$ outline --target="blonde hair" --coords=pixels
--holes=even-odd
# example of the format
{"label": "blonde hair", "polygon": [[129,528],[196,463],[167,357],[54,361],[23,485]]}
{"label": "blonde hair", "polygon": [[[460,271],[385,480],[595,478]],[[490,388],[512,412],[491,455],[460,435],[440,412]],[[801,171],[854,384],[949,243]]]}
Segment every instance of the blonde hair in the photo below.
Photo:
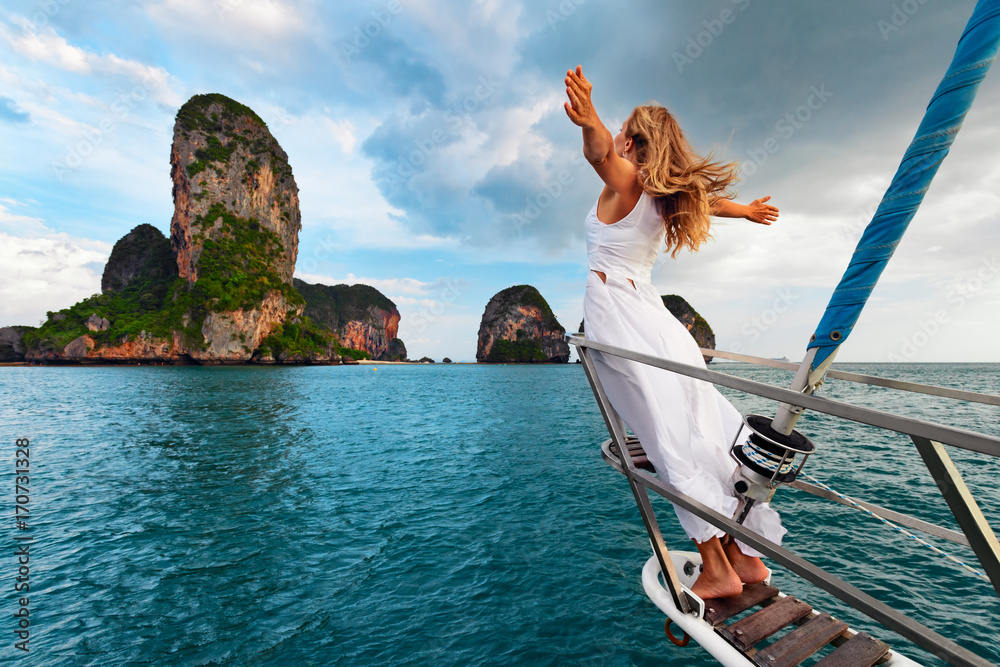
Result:
{"label": "blonde hair", "polygon": [[684,247],[696,252],[702,243],[710,238],[710,204],[719,199],[732,199],[736,194],[729,189],[737,180],[737,163],[723,163],[714,161],[714,153],[703,158],[694,152],[673,116],[664,107],[657,105],[635,107],[623,128],[625,136],[634,140],[636,160],[644,192],[655,198],[666,228],[666,245],[673,258]]}

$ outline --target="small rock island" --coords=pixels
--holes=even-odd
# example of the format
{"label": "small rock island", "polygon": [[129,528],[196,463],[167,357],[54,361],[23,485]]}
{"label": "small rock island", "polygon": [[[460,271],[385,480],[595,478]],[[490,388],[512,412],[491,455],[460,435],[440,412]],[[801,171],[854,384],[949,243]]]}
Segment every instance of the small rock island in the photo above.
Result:
{"label": "small rock island", "polygon": [[565,338],[565,328],[560,325],[550,307],[537,289],[529,285],[517,285],[503,290],[492,297],[485,309],[479,331],[476,358],[478,362],[501,363],[521,362],[536,363],[569,363],[569,345]]}

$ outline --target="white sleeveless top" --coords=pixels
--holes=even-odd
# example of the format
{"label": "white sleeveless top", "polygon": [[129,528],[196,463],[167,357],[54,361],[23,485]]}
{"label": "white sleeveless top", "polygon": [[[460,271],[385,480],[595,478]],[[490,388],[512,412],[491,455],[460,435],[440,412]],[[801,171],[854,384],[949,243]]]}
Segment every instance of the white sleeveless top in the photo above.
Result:
{"label": "white sleeveless top", "polygon": [[664,244],[666,230],[662,217],[658,211],[654,199],[643,192],[632,211],[618,222],[611,224],[602,223],[597,217],[597,202],[586,218],[586,230],[588,265],[589,269],[622,276],[633,280],[637,283],[650,284],[652,266]]}

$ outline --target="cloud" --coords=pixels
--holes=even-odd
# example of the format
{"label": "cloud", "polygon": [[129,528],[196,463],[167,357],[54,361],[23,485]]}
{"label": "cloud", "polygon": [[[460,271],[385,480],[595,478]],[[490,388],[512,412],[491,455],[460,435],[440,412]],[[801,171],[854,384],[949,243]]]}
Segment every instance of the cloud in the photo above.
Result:
{"label": "cloud", "polygon": [[325,275],[302,273],[298,273],[296,277],[308,282],[330,285],[344,284],[348,285],[361,284],[372,286],[384,293],[396,293],[414,295],[426,294],[437,285],[433,282],[426,282],[411,278],[398,278],[382,279],[362,277],[349,273],[345,277],[341,278]]}
{"label": "cloud", "polygon": [[30,122],[31,118],[30,114],[21,109],[12,99],[4,96],[0,96],[0,120],[15,124],[25,124]]}
{"label": "cloud", "polygon": [[[586,264],[582,222],[603,186],[581,156],[581,134],[561,110],[563,71],[579,62],[595,86],[594,100],[603,121],[614,129],[633,106],[655,99],[672,109],[695,149],[748,165],[773,136],[779,145],[738,187],[741,202],[770,193],[783,213],[778,225],[766,229],[740,221],[716,221],[716,238],[698,254],[659,260],[653,278],[664,293],[680,292],[718,328],[719,340],[750,342],[741,327],[771,306],[779,289],[796,289],[795,307],[754,344],[774,341],[774,354],[792,356],[809,334],[886,186],[950,57],[975,0],[924,4],[897,29],[885,34],[877,22],[891,19],[895,0],[874,0],[845,11],[836,2],[801,5],[723,0],[719,3],[632,1],[628,3],[404,0],[387,16],[388,3],[318,3],[311,0],[144,0],[145,13],[115,10],[122,3],[57,3],[60,11],[31,27],[19,19],[0,18],[0,120],[8,195],[40,199],[50,223],[35,216],[32,209],[4,201],[0,232],[19,238],[118,236],[141,220],[165,225],[170,215],[168,163],[174,104],[190,91],[224,93],[258,110],[288,153],[300,191],[303,220],[298,273],[326,282],[371,281],[399,304],[413,339],[443,340],[437,348],[455,358],[477,323],[453,336],[441,327],[481,306],[500,287],[523,282],[537,285],[573,329],[578,321]],[[987,78],[954,148],[887,270],[851,348],[878,357],[860,329],[891,335],[899,327],[970,282],[985,251],[1000,246],[994,157],[1000,145],[1000,79]],[[959,313],[964,321],[977,318],[984,332],[999,327],[993,281]],[[779,133],[778,124],[805,104],[814,86],[833,93],[789,138]],[[473,285],[446,313],[433,277],[441,271]],[[955,349],[996,349],[988,334],[964,323],[948,330],[975,334]],[[118,114],[115,102],[148,79],[155,87]],[[57,184],[52,165],[78,158],[81,165]],[[347,59],[342,49],[360,33],[370,32],[368,45]],[[734,9],[734,21],[718,23],[722,8]],[[435,316],[417,331],[422,310]],[[98,274],[97,261],[79,270]],[[692,59],[678,68],[677,53]]]}
{"label": "cloud", "polygon": [[[27,237],[0,232],[0,262],[5,268],[5,280],[0,283],[0,326],[23,324],[37,325],[39,317],[46,311],[58,311],[100,291],[101,273],[111,251],[111,244],[71,237],[67,235],[46,230],[38,235]],[[9,228],[11,222],[17,223],[19,216],[12,216],[0,205],[0,223]],[[36,227],[39,221],[31,218]]]}
{"label": "cloud", "polygon": [[171,87],[169,73],[162,67],[148,65],[120,57],[112,53],[100,55],[71,44],[57,33],[50,25],[37,30],[35,25],[22,18],[14,18],[21,28],[20,34],[12,33],[6,26],[0,25],[0,31],[14,50],[20,55],[34,61],[44,63],[65,71],[83,75],[97,74],[123,77],[145,88],[161,103],[168,106],[179,106],[181,98]]}
{"label": "cloud", "polygon": [[335,121],[326,117],[325,122],[333,137],[341,147],[344,154],[348,156],[352,156],[357,139],[354,126],[350,121],[346,119]]}
{"label": "cloud", "polygon": [[309,22],[303,10],[294,3],[276,0],[162,0],[150,6],[147,11],[154,20],[172,30],[190,34],[203,35],[263,51],[267,51],[276,42],[286,40],[305,31]]}
{"label": "cloud", "polygon": [[[28,233],[35,236],[52,232],[44,225],[44,221],[40,218],[13,213],[4,205],[0,203],[0,228],[21,235]],[[25,206],[25,204],[12,198],[5,197],[0,199],[3,202],[12,206]]]}
{"label": "cloud", "polygon": [[414,108],[421,108],[424,103],[440,105],[444,98],[446,87],[441,71],[427,60],[420,52],[405,41],[391,34],[385,34],[379,37],[378,44],[361,52],[360,59],[377,66],[384,86],[397,96],[411,99]]}

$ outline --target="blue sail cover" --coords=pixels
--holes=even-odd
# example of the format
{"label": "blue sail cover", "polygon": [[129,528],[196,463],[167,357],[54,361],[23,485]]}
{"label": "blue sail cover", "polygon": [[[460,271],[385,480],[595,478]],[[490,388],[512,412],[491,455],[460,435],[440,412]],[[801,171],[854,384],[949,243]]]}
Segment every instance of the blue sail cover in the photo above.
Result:
{"label": "blue sail cover", "polygon": [[924,117],[891,183],[856,248],[846,271],[834,292],[808,348],[818,348],[810,370],[816,370],[849,336],[880,276],[914,215],[955,138],[983,80],[997,54],[1000,43],[1000,0],[980,0],[958,44],[953,61],[929,104]]}

